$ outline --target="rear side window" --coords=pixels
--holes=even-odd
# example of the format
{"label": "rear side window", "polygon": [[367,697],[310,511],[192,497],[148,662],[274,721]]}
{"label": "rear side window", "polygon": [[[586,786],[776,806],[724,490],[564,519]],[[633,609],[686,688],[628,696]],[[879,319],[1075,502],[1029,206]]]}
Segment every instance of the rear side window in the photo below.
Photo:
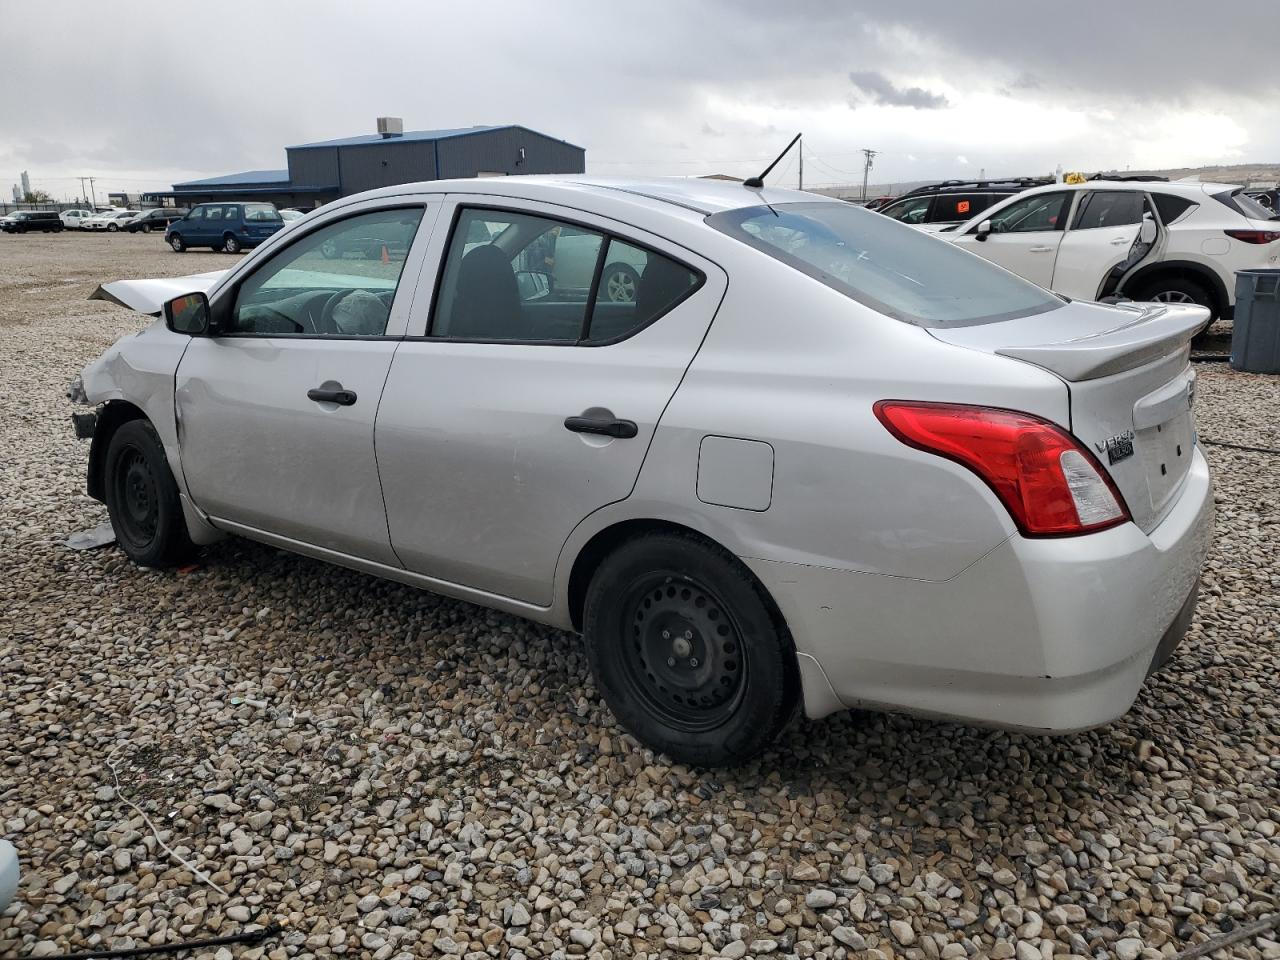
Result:
{"label": "rear side window", "polygon": [[218,220],[222,220],[224,215],[222,207],[209,207],[205,209],[205,219],[211,221]]}
{"label": "rear side window", "polygon": [[459,213],[442,273],[429,335],[449,339],[600,346],[629,336],[665,313],[698,286],[702,278],[689,268],[651,251],[585,227],[521,212],[464,208]]}
{"label": "rear side window", "polygon": [[1096,191],[1086,196],[1077,211],[1072,229],[1092,229],[1141,223],[1145,195],[1138,191]]}
{"label": "rear side window", "polygon": [[708,224],[867,306],[895,319],[926,327],[964,326],[1005,320],[1045,312],[1063,305],[1059,298],[951,244],[844,203],[789,203],[738,209],[709,216]]}
{"label": "rear side window", "polygon": [[279,213],[273,205],[266,203],[251,203],[244,205],[244,217],[245,221],[270,222],[276,222],[282,219]]}
{"label": "rear side window", "polygon": [[1199,205],[1192,200],[1179,196],[1160,193],[1152,193],[1152,199],[1157,210],[1161,221],[1166,225],[1173,223],[1189,210]]}

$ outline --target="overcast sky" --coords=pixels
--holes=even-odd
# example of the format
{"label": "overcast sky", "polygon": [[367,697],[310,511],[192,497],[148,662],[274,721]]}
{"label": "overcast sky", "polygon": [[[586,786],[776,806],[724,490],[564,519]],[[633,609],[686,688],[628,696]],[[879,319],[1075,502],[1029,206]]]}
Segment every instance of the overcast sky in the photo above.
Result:
{"label": "overcast sky", "polygon": [[[753,174],[798,131],[804,131],[806,187],[860,180],[862,147],[877,149],[872,183],[946,177],[1092,170],[1280,160],[1280,44],[1276,43],[1275,0],[1141,0],[1050,4],[1036,0],[864,2],[860,0],[697,0],[633,3],[484,0],[467,4],[378,0],[357,4],[310,0],[79,3],[13,0],[0,15],[0,176],[4,196],[21,171],[56,197],[79,193],[79,175],[95,175],[98,190],[163,188],[177,180],[285,165],[286,144],[372,132],[377,115],[401,116],[407,130],[515,122],[586,147],[588,172],[606,174]],[[794,185],[796,165],[785,161],[770,180]]]}

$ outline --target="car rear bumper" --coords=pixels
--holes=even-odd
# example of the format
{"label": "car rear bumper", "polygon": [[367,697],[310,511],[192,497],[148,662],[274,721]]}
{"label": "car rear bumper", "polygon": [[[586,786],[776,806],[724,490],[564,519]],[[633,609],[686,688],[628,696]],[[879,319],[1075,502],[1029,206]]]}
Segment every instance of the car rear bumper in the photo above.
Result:
{"label": "car rear bumper", "polygon": [[817,660],[830,688],[812,691],[814,670],[806,672],[806,710],[813,716],[844,706],[887,709],[1042,732],[1067,732],[1107,723],[1129,710],[1145,678],[1167,660],[1189,626],[1213,524],[1212,486],[1207,465],[1198,448],[1178,500],[1159,526],[1147,534],[1131,523],[1083,537],[1044,539],[1010,538],[948,581],[930,581],[760,560],[746,560],[777,602],[792,631],[798,651]]}

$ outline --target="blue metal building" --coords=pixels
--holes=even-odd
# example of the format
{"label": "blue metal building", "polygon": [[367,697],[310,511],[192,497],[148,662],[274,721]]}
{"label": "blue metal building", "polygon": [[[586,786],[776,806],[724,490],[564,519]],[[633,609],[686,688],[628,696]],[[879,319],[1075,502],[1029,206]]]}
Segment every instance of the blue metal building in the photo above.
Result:
{"label": "blue metal building", "polygon": [[379,118],[377,134],[286,146],[288,168],[280,170],[257,170],[174,184],[172,191],[144,195],[144,201],[170,201],[183,206],[234,198],[267,200],[281,207],[311,208],[340,197],[383,186],[439,179],[545,173],[582,173],[585,169],[585,149],[516,124],[405,132],[396,118]]}

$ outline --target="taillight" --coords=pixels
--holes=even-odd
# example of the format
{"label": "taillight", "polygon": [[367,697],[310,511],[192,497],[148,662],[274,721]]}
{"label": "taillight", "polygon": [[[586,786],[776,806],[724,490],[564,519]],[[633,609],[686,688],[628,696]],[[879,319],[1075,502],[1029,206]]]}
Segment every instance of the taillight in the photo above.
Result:
{"label": "taillight", "polygon": [[1225,231],[1227,236],[1250,244],[1267,244],[1280,239],[1280,232],[1248,229],[1229,229]]}
{"label": "taillight", "polygon": [[1077,440],[1056,425],[1032,415],[1010,410],[957,404],[885,400],[873,405],[879,421],[904,444],[960,463],[980,477],[1002,501],[1023,535],[1035,537],[1076,535],[1105,529],[1126,522],[1130,517],[1122,497],[1096,459]]}

